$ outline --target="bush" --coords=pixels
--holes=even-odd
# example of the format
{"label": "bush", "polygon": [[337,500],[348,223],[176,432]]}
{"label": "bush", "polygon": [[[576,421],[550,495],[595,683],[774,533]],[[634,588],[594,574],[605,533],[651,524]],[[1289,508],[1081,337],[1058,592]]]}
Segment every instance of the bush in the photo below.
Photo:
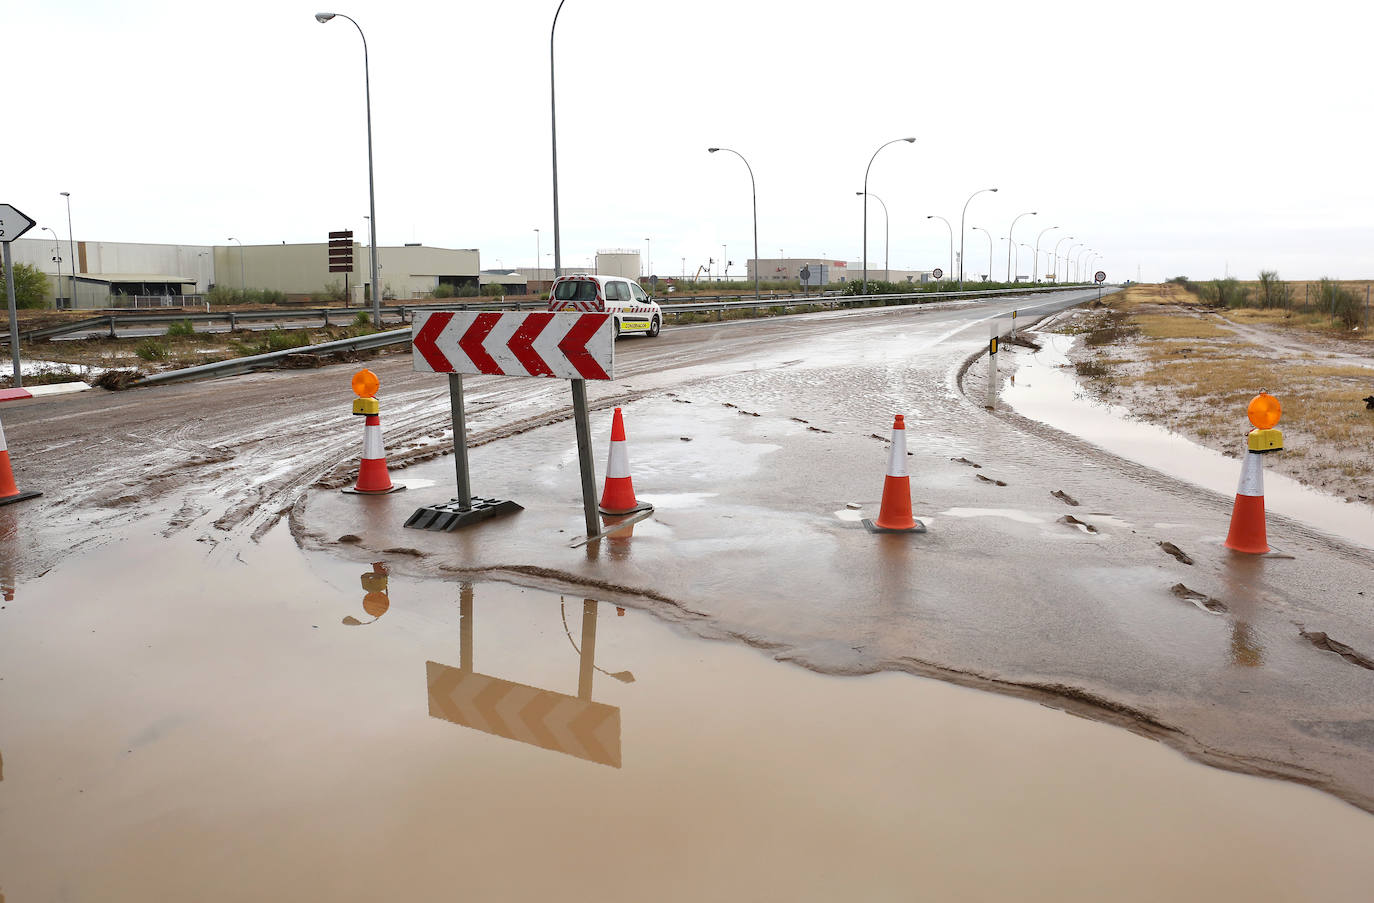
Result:
{"label": "bush", "polygon": [[1317,301],[1318,309],[1324,313],[1329,312],[1333,319],[1338,321],[1347,328],[1353,328],[1361,323],[1363,318],[1363,302],[1351,291],[1333,280],[1323,277],[1318,288]]}
{"label": "bush", "polygon": [[371,320],[369,313],[365,311],[359,311],[355,316],[352,323],[353,327],[361,329],[370,326]]}
{"label": "bush", "polygon": [[1290,286],[1278,279],[1278,273],[1274,271],[1261,271],[1259,275],[1259,299],[1261,307],[1266,309],[1275,308],[1286,308],[1290,306],[1292,294]]}
{"label": "bush", "polygon": [[454,297],[467,298],[476,297],[479,295],[478,286],[470,284],[465,284],[458,287]]}
{"label": "bush", "polygon": [[319,303],[328,301],[341,303],[346,301],[344,287],[340,281],[335,280],[328,283],[319,290],[312,291],[310,297],[312,302]]}
{"label": "bush", "polygon": [[1248,300],[1248,290],[1236,279],[1231,277],[1219,280],[1215,279],[1198,287],[1197,294],[1202,301],[1212,307],[1221,308],[1233,308],[1245,306]]}
{"label": "bush", "polygon": [[288,332],[275,328],[266,334],[266,347],[269,352],[281,351],[301,347],[309,344],[309,334],[303,330]]}
{"label": "bush", "polygon": [[454,297],[454,287],[446,283],[439,283],[432,294],[435,299],[446,299]]}
{"label": "bush", "polygon": [[170,323],[165,334],[169,337],[180,337],[191,336],[195,334],[194,328],[190,320],[183,320]]}
{"label": "bush", "polygon": [[[13,268],[16,305],[17,309],[40,309],[47,306],[48,282],[47,276],[38,267],[24,263],[14,263]],[[7,291],[3,269],[0,269],[0,299],[5,298]],[[1,306],[6,302],[0,300]]]}
{"label": "bush", "polygon": [[486,297],[503,298],[505,293],[505,287],[498,283],[490,283],[481,287],[481,294]]}
{"label": "bush", "polygon": [[146,338],[139,341],[135,347],[135,354],[142,360],[150,362],[162,360],[168,356],[168,347],[156,338]]}

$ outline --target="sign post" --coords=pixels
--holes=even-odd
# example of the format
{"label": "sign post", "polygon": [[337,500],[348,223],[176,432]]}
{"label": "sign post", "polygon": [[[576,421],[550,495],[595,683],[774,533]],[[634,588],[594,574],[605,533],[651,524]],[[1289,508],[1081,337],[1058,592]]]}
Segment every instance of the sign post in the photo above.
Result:
{"label": "sign post", "polygon": [[353,245],[353,232],[350,230],[330,231],[327,250],[328,258],[328,269],[330,273],[342,272],[345,278],[344,293],[345,305],[350,304],[349,287],[349,276],[354,268]]}
{"label": "sign post", "polygon": [[521,509],[512,501],[472,497],[468,467],[462,374],[559,377],[571,381],[587,536],[597,536],[599,528],[585,379],[613,379],[614,349],[612,315],[604,313],[453,311],[416,312],[412,320],[412,351],[415,371],[449,374],[455,460],[459,497],[446,505],[427,506],[416,511],[404,526],[447,531],[499,514]]}
{"label": "sign post", "polygon": [[1101,284],[1106,280],[1106,275],[1104,271],[1099,270],[1095,272],[1094,280],[1098,287],[1098,301],[1100,304],[1101,298]]}
{"label": "sign post", "polygon": [[17,305],[13,274],[12,257],[10,243],[33,227],[35,222],[10,204],[0,204],[0,243],[3,247],[3,264],[7,295],[11,353],[13,366],[13,388],[22,388],[22,379],[17,318]]}
{"label": "sign post", "polygon": [[998,374],[997,355],[998,351],[999,321],[995,319],[990,322],[989,361],[987,396],[986,407],[990,410],[996,410]]}

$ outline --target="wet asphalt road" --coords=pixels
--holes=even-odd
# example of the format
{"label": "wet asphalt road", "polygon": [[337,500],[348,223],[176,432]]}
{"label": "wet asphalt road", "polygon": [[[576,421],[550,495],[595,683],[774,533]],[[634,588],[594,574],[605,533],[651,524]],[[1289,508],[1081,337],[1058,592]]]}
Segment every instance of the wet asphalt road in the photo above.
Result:
{"label": "wet asphalt road", "polygon": [[[1270,543],[1292,557],[1242,558],[1222,549],[1231,502],[982,406],[986,318],[1015,306],[1063,306],[1093,292],[1058,300],[882,309],[669,329],[658,340],[622,339],[614,381],[589,385],[598,481],[603,474],[611,407],[624,407],[635,489],[657,508],[652,516],[607,540],[577,547],[584,526],[567,384],[542,380],[467,380],[474,492],[519,501],[525,511],[459,534],[425,533],[400,526],[415,506],[445,501],[453,494],[453,457],[444,454],[449,403],[443,378],[410,372],[408,355],[377,359],[388,457],[407,492],[361,500],[335,491],[351,480],[362,438],[348,413],[351,366],[12,404],[1,410],[22,488],[44,488],[40,507],[0,509],[1,578],[20,585],[139,526],[228,550],[261,537],[284,518],[301,544],[362,563],[383,555],[400,574],[493,577],[540,588],[584,588],[710,637],[735,638],[826,674],[906,671],[1034,699],[1153,736],[1211,764],[1308,783],[1374,810],[1374,673],[1357,662],[1374,652],[1368,593],[1371,556],[1298,523],[1270,520]],[[894,413],[905,414],[915,512],[930,528],[925,535],[873,536],[856,521],[878,510]],[[1313,640],[1319,633],[1356,652],[1353,659]],[[1193,557],[1189,566],[1162,550],[1165,541]]]}

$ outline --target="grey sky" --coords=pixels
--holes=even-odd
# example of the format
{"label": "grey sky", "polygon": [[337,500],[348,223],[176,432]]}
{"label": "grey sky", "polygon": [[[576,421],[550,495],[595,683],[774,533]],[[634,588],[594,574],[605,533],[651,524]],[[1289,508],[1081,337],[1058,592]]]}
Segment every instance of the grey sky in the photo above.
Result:
{"label": "grey sky", "polygon": [[[909,134],[919,141],[885,148],[873,164],[868,187],[888,205],[893,268],[948,266],[948,232],[930,213],[959,224],[961,205],[979,187],[1000,187],[973,200],[966,220],[1001,238],[1018,213],[1017,243],[1070,236],[1101,252],[1112,279],[1254,275],[1263,266],[1290,278],[1367,276],[1361,252],[1374,233],[1374,193],[1367,174],[1370,7],[1350,3],[1104,2],[901,4],[862,0],[847,4],[566,0],[557,35],[561,227],[564,269],[584,267],[598,248],[650,248],[655,273],[675,276],[727,251],[739,275],[752,250],[748,173],[737,157],[705,151],[719,144],[747,156],[757,178],[760,254],[861,259],[863,169],[879,144]],[[316,23],[319,8],[350,14],[366,32],[370,56],[379,242],[481,248],[484,266],[533,266],[537,245],[552,266],[548,40],[555,2],[458,3],[350,0],[343,6],[248,0],[238,3],[47,0],[6,9],[5,55],[10,99],[0,197],[67,237],[63,190],[70,191],[77,239],[184,243],[315,241],[334,228],[364,232],[368,200],[362,45],[350,22]],[[869,271],[884,259],[882,207],[870,203]],[[987,238],[968,231],[968,271],[986,271]],[[993,273],[1003,275],[1007,245],[997,242]]]}

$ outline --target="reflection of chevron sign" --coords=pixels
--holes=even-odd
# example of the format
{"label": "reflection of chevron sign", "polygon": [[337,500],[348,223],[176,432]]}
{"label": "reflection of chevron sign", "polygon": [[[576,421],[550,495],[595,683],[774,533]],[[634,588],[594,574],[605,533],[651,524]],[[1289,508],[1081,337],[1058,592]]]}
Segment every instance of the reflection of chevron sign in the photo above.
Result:
{"label": "reflection of chevron sign", "polygon": [[613,348],[612,315],[603,313],[435,311],[415,313],[412,323],[413,365],[416,372],[534,376],[574,379],[611,379],[613,374]]}
{"label": "reflection of chevron sign", "polygon": [[619,708],[443,665],[429,660],[427,667],[429,710],[431,716],[502,737],[619,768],[621,764],[620,731],[620,712]]}

